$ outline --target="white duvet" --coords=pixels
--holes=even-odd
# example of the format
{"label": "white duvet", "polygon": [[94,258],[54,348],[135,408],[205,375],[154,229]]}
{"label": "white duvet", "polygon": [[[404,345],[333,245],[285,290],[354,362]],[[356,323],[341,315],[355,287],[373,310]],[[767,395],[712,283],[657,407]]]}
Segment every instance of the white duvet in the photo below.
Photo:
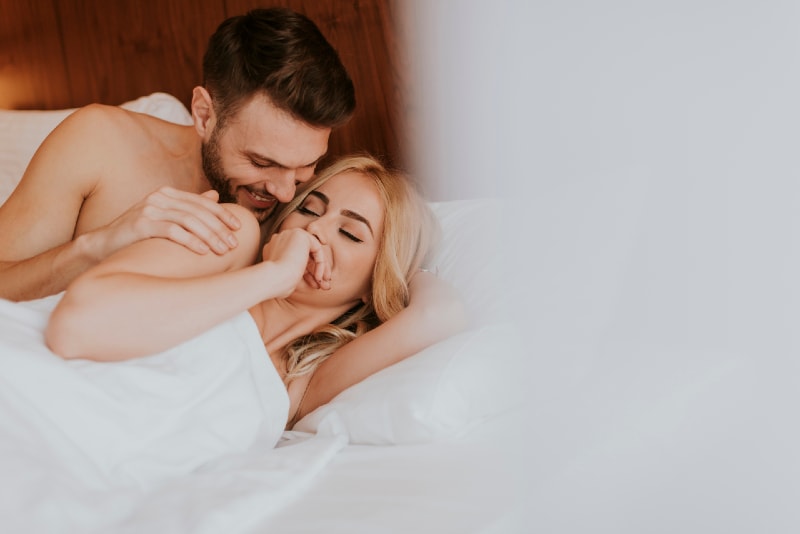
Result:
{"label": "white duvet", "polygon": [[249,314],[244,313],[175,348],[153,356],[116,363],[61,360],[44,345],[42,333],[49,313],[59,296],[23,303],[0,300],[0,532],[84,532],[149,527],[159,531],[214,532],[220,526],[257,520],[291,499],[305,480],[316,473],[347,440],[335,436],[311,439],[276,450],[290,406],[285,388],[270,361]]}

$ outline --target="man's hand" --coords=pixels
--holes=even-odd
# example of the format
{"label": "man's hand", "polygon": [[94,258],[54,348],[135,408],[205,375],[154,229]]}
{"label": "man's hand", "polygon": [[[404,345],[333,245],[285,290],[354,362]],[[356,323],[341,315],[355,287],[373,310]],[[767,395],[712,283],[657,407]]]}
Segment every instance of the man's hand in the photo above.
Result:
{"label": "man's hand", "polygon": [[240,227],[240,221],[223,206],[217,203],[218,195],[216,191],[209,191],[202,194],[189,193],[166,186],[155,191],[133,206],[109,224],[94,231],[97,246],[94,248],[98,261],[132,243],[152,237],[166,238],[182,245],[198,254],[205,254],[211,251],[220,255],[239,245],[232,231]]}

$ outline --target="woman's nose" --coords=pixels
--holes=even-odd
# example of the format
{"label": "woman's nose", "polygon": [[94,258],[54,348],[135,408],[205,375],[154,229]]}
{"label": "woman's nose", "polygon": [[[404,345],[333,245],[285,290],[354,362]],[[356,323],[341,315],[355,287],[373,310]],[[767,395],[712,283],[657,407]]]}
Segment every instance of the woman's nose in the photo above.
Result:
{"label": "woman's nose", "polygon": [[328,243],[327,236],[327,227],[323,217],[318,217],[309,222],[306,228],[307,231],[313,235],[319,240],[321,244],[325,245]]}

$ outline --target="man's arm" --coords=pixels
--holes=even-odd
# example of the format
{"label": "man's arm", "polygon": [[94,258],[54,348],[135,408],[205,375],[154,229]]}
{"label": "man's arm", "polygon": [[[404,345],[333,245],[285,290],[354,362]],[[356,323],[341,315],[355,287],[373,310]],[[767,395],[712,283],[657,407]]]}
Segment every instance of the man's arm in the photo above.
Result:
{"label": "man's arm", "polygon": [[[44,253],[22,261],[0,261],[0,298],[18,301],[33,299],[57,293],[64,290],[70,281],[96,263],[85,250],[84,239],[74,240],[49,250]],[[0,225],[0,232],[4,231]]]}
{"label": "man's arm", "polygon": [[33,299],[62,291],[76,276],[117,250],[133,242],[149,237],[166,237],[202,254],[212,250],[220,255],[236,245],[225,241],[239,225],[236,218],[216,202],[216,193],[205,196],[163,188],[147,196],[110,223],[73,239],[84,204],[101,184],[114,189],[114,154],[121,149],[114,133],[119,121],[109,120],[107,107],[89,106],[72,114],[48,136],[34,156],[17,188],[0,208],[0,297],[15,300]]}
{"label": "man's arm", "polygon": [[91,191],[95,177],[81,156],[85,152],[67,144],[67,136],[75,130],[68,117],[40,146],[14,192],[0,208],[0,297],[16,300],[35,298],[62,291],[68,281],[94,263],[82,242],[71,242],[83,200]]}

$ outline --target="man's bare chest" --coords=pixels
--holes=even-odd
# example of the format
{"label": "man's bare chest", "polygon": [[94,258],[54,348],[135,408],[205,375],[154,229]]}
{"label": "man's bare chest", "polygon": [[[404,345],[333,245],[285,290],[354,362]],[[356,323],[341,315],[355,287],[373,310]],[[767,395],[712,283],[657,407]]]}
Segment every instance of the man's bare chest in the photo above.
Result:
{"label": "man's bare chest", "polygon": [[194,174],[183,166],[164,162],[159,165],[146,165],[136,168],[121,169],[116,175],[105,177],[91,193],[84,200],[75,229],[76,236],[106,225],[110,223],[130,210],[141,210],[148,204],[154,209],[169,209],[168,200],[158,196],[158,191],[165,187],[196,193],[200,193],[209,188],[203,183],[199,183]]}

